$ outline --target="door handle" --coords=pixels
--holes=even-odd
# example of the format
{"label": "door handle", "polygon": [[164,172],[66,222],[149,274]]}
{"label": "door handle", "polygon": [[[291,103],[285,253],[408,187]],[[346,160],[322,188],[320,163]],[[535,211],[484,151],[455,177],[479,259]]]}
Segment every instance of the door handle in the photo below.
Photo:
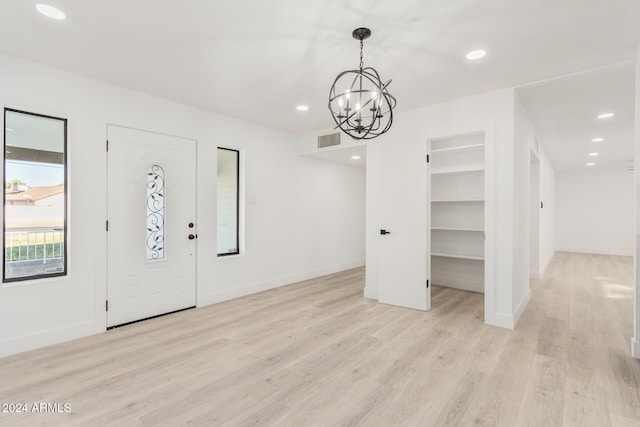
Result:
{"label": "door handle", "polygon": [[392,234],[390,232],[384,229],[381,229],[380,232],[381,236],[382,235]]}
{"label": "door handle", "polygon": [[189,240],[193,240],[197,238],[197,235],[191,234],[189,234],[188,237]]}

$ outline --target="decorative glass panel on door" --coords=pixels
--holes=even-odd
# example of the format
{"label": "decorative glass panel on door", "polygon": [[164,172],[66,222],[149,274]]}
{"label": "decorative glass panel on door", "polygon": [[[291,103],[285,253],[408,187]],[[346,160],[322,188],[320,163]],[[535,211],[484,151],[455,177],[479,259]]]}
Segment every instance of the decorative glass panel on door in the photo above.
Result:
{"label": "decorative glass panel on door", "polygon": [[151,165],[147,172],[147,215],[146,219],[147,237],[146,241],[147,245],[147,260],[159,260],[164,259],[164,188],[165,176],[164,169],[158,165]]}

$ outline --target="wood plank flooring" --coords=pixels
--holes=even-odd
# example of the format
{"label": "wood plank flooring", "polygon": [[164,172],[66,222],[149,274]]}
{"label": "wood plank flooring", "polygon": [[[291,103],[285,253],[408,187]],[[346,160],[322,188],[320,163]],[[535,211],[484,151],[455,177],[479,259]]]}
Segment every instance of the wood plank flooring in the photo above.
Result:
{"label": "wood plank flooring", "polygon": [[483,295],[445,288],[433,288],[431,312],[422,312],[385,305],[363,298],[364,269],[350,270],[199,309],[195,309],[112,330],[98,335],[0,359],[0,402],[33,404],[39,402],[70,404],[70,413],[0,413],[0,425],[69,425],[166,426],[193,425],[356,426],[640,426],[640,361],[629,356],[629,338],[632,334],[632,258],[558,252],[543,280],[531,282],[532,298],[514,332],[483,324]]}

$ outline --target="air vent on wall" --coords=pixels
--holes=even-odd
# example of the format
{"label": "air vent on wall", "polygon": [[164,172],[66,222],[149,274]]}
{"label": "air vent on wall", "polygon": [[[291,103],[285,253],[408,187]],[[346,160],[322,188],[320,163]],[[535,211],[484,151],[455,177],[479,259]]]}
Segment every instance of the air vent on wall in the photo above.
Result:
{"label": "air vent on wall", "polygon": [[318,136],[317,143],[317,147],[319,148],[323,148],[332,146],[336,146],[341,144],[340,139],[341,133],[337,132],[339,133],[336,133],[325,135]]}

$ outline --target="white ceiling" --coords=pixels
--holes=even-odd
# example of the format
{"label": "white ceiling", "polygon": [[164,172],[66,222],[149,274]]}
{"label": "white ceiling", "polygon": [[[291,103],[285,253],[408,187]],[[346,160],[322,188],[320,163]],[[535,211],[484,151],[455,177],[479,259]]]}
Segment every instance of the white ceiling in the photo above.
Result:
{"label": "white ceiling", "polygon": [[[374,1],[296,0],[246,0],[224,1],[200,0],[7,0],[0,2],[0,50],[15,55],[130,88],[292,132],[303,132],[331,127],[332,122],[326,106],[329,88],[338,72],[358,66],[358,42],[351,38],[351,30],[362,25],[373,29],[373,37],[365,42],[365,65],[375,66],[384,80],[394,79],[389,89],[398,100],[399,111],[543,79],[633,60],[640,38],[640,2],[636,0],[464,0],[435,1],[415,0]],[[67,15],[66,21],[54,21],[36,13],[34,5],[42,1],[62,9]],[[484,59],[471,63],[463,58],[467,52],[480,47],[489,51]],[[295,106],[303,102],[311,107],[307,113],[297,112]]]}
{"label": "white ceiling", "polygon": [[[632,65],[598,70],[518,88],[518,93],[534,124],[538,139],[543,146],[556,170],[584,169],[588,161],[596,164],[591,169],[608,168],[626,168],[633,165],[634,108],[635,96],[635,69]],[[597,115],[605,112],[613,112],[616,116],[606,119],[598,119]],[[595,138],[603,138],[604,142],[591,142]],[[593,158],[588,153],[599,153]]]}

